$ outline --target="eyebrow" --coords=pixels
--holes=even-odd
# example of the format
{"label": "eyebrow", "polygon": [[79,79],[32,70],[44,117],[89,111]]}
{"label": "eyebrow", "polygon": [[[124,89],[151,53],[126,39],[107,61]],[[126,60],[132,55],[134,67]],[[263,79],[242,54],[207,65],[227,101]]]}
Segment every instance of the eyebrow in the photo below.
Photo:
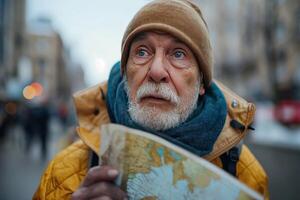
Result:
{"label": "eyebrow", "polygon": [[[147,35],[147,32],[141,32],[143,33],[139,33],[132,41],[131,44],[141,41],[145,39],[146,39]],[[182,41],[174,36],[173,37],[173,42],[183,45],[187,46],[187,44]],[[156,31],[152,31],[158,34],[168,34],[166,35],[170,34],[168,33]]]}
{"label": "eyebrow", "polygon": [[176,38],[175,38],[172,40],[176,43],[182,44],[186,46],[187,46],[187,44],[180,40]]}
{"label": "eyebrow", "polygon": [[139,34],[132,40],[131,44],[138,42],[145,39],[146,38],[146,34],[147,33],[143,32]]}

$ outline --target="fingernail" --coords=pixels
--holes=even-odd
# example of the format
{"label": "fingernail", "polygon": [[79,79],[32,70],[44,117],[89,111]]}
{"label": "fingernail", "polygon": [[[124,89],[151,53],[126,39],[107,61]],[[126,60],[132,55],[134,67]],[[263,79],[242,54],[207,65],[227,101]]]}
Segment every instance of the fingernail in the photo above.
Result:
{"label": "fingernail", "polygon": [[119,172],[115,169],[111,169],[107,171],[109,172],[107,173],[109,177],[116,177],[117,176]]}

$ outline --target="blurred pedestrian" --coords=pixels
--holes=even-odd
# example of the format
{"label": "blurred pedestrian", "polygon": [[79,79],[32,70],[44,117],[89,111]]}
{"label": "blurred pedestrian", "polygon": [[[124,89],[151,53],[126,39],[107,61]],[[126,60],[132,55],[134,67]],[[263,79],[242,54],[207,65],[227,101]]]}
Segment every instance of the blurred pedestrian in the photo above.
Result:
{"label": "blurred pedestrian", "polygon": [[48,146],[48,139],[49,133],[48,135],[49,129],[49,120],[50,116],[47,104],[41,104],[32,108],[32,116],[33,130],[37,137],[39,141],[41,148],[41,154],[43,159],[45,159],[47,158]]}
{"label": "blurred pedestrian", "polygon": [[[14,127],[16,125],[17,121],[16,111],[17,109],[16,104],[12,101],[7,100],[1,101],[0,99],[0,141],[3,142],[6,140],[6,137],[10,129]],[[11,104],[13,107],[12,111],[11,109]]]}
{"label": "blurred pedestrian", "polygon": [[0,102],[0,143],[1,141],[2,143],[5,138],[8,125],[8,119],[4,109],[4,106],[2,102]]}
{"label": "blurred pedestrian", "polygon": [[27,102],[23,104],[20,115],[21,122],[25,135],[25,147],[26,153],[29,153],[33,145],[33,143],[36,139],[38,142],[40,147],[40,151],[41,157],[44,161],[47,157],[48,149],[49,126],[50,114],[48,104],[47,102],[44,98],[43,100],[36,100],[31,102]]}
{"label": "blurred pedestrian", "polygon": [[23,128],[23,129],[25,136],[25,151],[28,155],[29,153],[35,136],[33,119],[32,114],[32,110],[28,104],[24,102],[21,107],[20,110],[19,116],[21,125]]}

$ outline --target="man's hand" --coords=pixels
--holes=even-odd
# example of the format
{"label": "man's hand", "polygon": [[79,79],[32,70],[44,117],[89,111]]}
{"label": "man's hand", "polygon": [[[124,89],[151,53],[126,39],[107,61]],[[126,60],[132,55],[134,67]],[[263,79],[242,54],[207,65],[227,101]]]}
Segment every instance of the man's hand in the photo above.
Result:
{"label": "man's hand", "polygon": [[113,200],[123,200],[127,199],[127,196],[125,192],[121,190],[118,186],[115,185],[113,181],[115,180],[118,174],[118,171],[109,166],[98,166],[92,168],[88,171],[87,175],[84,180],[80,187],[72,195],[72,200],[97,199],[106,200],[112,199]]}

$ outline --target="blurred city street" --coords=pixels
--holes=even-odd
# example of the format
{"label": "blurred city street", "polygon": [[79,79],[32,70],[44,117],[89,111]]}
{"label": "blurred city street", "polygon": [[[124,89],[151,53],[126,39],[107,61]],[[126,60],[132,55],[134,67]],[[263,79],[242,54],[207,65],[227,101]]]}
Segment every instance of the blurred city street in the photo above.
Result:
{"label": "blurred city street", "polygon": [[25,148],[25,140],[23,132],[19,126],[15,127],[11,130],[7,136],[6,140],[2,141],[0,147],[0,177],[1,175],[0,184],[0,192],[1,200],[11,200],[15,199],[24,200],[28,200],[32,198],[34,191],[35,191],[40,180],[41,175],[47,165],[49,160],[56,154],[59,147],[59,143],[62,138],[64,132],[61,126],[58,121],[54,119],[50,121],[50,136],[48,142],[48,148],[47,156],[45,159],[41,157],[40,145],[37,140],[33,142],[32,147],[28,153],[26,153]]}
{"label": "blurred city street", "polygon": [[249,147],[261,163],[269,177],[270,199],[298,199],[300,186],[299,187],[300,177],[299,169],[300,163],[300,126],[286,127],[275,121],[273,114],[273,106],[270,104],[258,104],[257,107],[256,118],[254,126],[256,130],[254,132],[250,132],[245,142]]}

